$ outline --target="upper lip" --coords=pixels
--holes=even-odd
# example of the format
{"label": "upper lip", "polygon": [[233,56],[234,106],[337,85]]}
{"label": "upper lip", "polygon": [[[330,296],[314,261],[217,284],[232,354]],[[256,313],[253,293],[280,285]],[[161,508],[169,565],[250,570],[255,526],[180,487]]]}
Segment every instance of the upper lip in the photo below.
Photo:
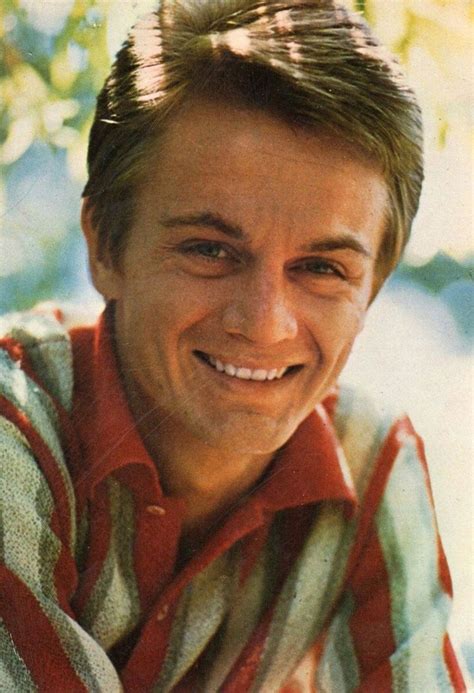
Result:
{"label": "upper lip", "polygon": [[259,358],[254,356],[250,357],[244,356],[230,357],[218,355],[216,353],[202,350],[196,350],[196,353],[221,361],[224,364],[231,364],[238,368],[243,368],[253,370],[262,370],[269,371],[274,370],[287,369],[294,366],[300,366],[304,365],[302,361],[297,361],[293,359],[285,361],[280,360],[269,363],[268,356]]}

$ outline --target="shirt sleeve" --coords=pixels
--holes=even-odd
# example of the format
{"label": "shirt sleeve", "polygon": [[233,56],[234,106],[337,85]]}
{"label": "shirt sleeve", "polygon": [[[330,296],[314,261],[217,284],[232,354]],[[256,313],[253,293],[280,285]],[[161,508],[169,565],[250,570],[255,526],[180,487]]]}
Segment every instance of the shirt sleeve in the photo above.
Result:
{"label": "shirt sleeve", "polygon": [[[61,527],[62,508],[58,507],[56,488],[52,489],[38,463],[27,437],[9,418],[0,417],[0,690],[67,692],[105,691],[112,693],[123,690],[119,678],[105,652],[78,624],[69,605],[69,598],[75,586],[75,565]],[[25,413],[17,412],[19,419],[26,421]]]}
{"label": "shirt sleeve", "polygon": [[446,630],[451,602],[451,582],[436,523],[429,480],[421,442],[406,419],[402,424],[393,428],[380,455],[360,513],[360,529],[349,577],[337,610],[326,633],[317,668],[315,689],[327,691],[391,691],[410,692],[429,691],[446,692],[466,690]]}

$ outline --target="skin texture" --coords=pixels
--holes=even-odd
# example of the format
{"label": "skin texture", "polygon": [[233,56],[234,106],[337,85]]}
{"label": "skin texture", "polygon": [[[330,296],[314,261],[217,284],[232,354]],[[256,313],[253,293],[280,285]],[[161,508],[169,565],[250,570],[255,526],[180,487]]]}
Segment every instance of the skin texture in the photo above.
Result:
{"label": "skin texture", "polygon": [[[190,526],[202,526],[254,485],[275,453],[334,384],[363,325],[374,282],[375,264],[387,208],[387,188],[377,166],[336,136],[293,129],[268,114],[197,100],[181,111],[151,157],[137,201],[136,214],[119,269],[96,255],[97,241],[86,204],[83,219],[95,285],[107,300],[116,300],[116,346],[128,399],[148,448],[157,463],[167,491],[188,499]],[[241,367],[267,369],[298,366],[281,378],[262,382],[236,379],[217,371],[199,357],[198,352]]]}

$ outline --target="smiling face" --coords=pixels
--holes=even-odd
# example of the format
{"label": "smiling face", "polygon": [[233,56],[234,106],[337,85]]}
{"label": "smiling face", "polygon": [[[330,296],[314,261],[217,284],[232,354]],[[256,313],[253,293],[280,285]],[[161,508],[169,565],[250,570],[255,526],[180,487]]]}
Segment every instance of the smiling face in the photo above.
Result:
{"label": "smiling face", "polygon": [[[384,225],[387,195],[383,178],[376,166],[337,137],[291,128],[267,114],[206,102],[194,102],[175,119],[157,153],[152,153],[144,182],[138,196],[135,216],[119,270],[93,259],[95,282],[107,299],[116,299],[116,342],[126,390],[136,416],[154,408],[153,421],[163,436],[176,436],[186,444],[205,445],[242,454],[268,454],[281,447],[334,383],[363,324],[374,281],[375,263]],[[89,232],[92,256],[94,243]]]}

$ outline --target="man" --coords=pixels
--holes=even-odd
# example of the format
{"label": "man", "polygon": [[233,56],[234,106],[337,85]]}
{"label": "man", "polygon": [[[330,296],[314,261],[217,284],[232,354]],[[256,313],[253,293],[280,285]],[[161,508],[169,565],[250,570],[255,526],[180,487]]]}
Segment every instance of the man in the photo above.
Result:
{"label": "man", "polygon": [[4,690],[79,691],[223,691],[464,690],[446,630],[450,598],[449,574],[437,532],[421,442],[405,417],[383,420],[361,396],[336,385],[371,301],[401,256],[418,203],[422,177],[420,110],[393,59],[384,52],[361,20],[329,0],[274,2],[225,1],[182,2],[163,4],[132,31],[99,98],[89,146],[89,173],[82,218],[93,280],[107,306],[96,327],[64,328],[52,317],[31,314],[12,323],[2,351],[2,579],[1,670]]}

